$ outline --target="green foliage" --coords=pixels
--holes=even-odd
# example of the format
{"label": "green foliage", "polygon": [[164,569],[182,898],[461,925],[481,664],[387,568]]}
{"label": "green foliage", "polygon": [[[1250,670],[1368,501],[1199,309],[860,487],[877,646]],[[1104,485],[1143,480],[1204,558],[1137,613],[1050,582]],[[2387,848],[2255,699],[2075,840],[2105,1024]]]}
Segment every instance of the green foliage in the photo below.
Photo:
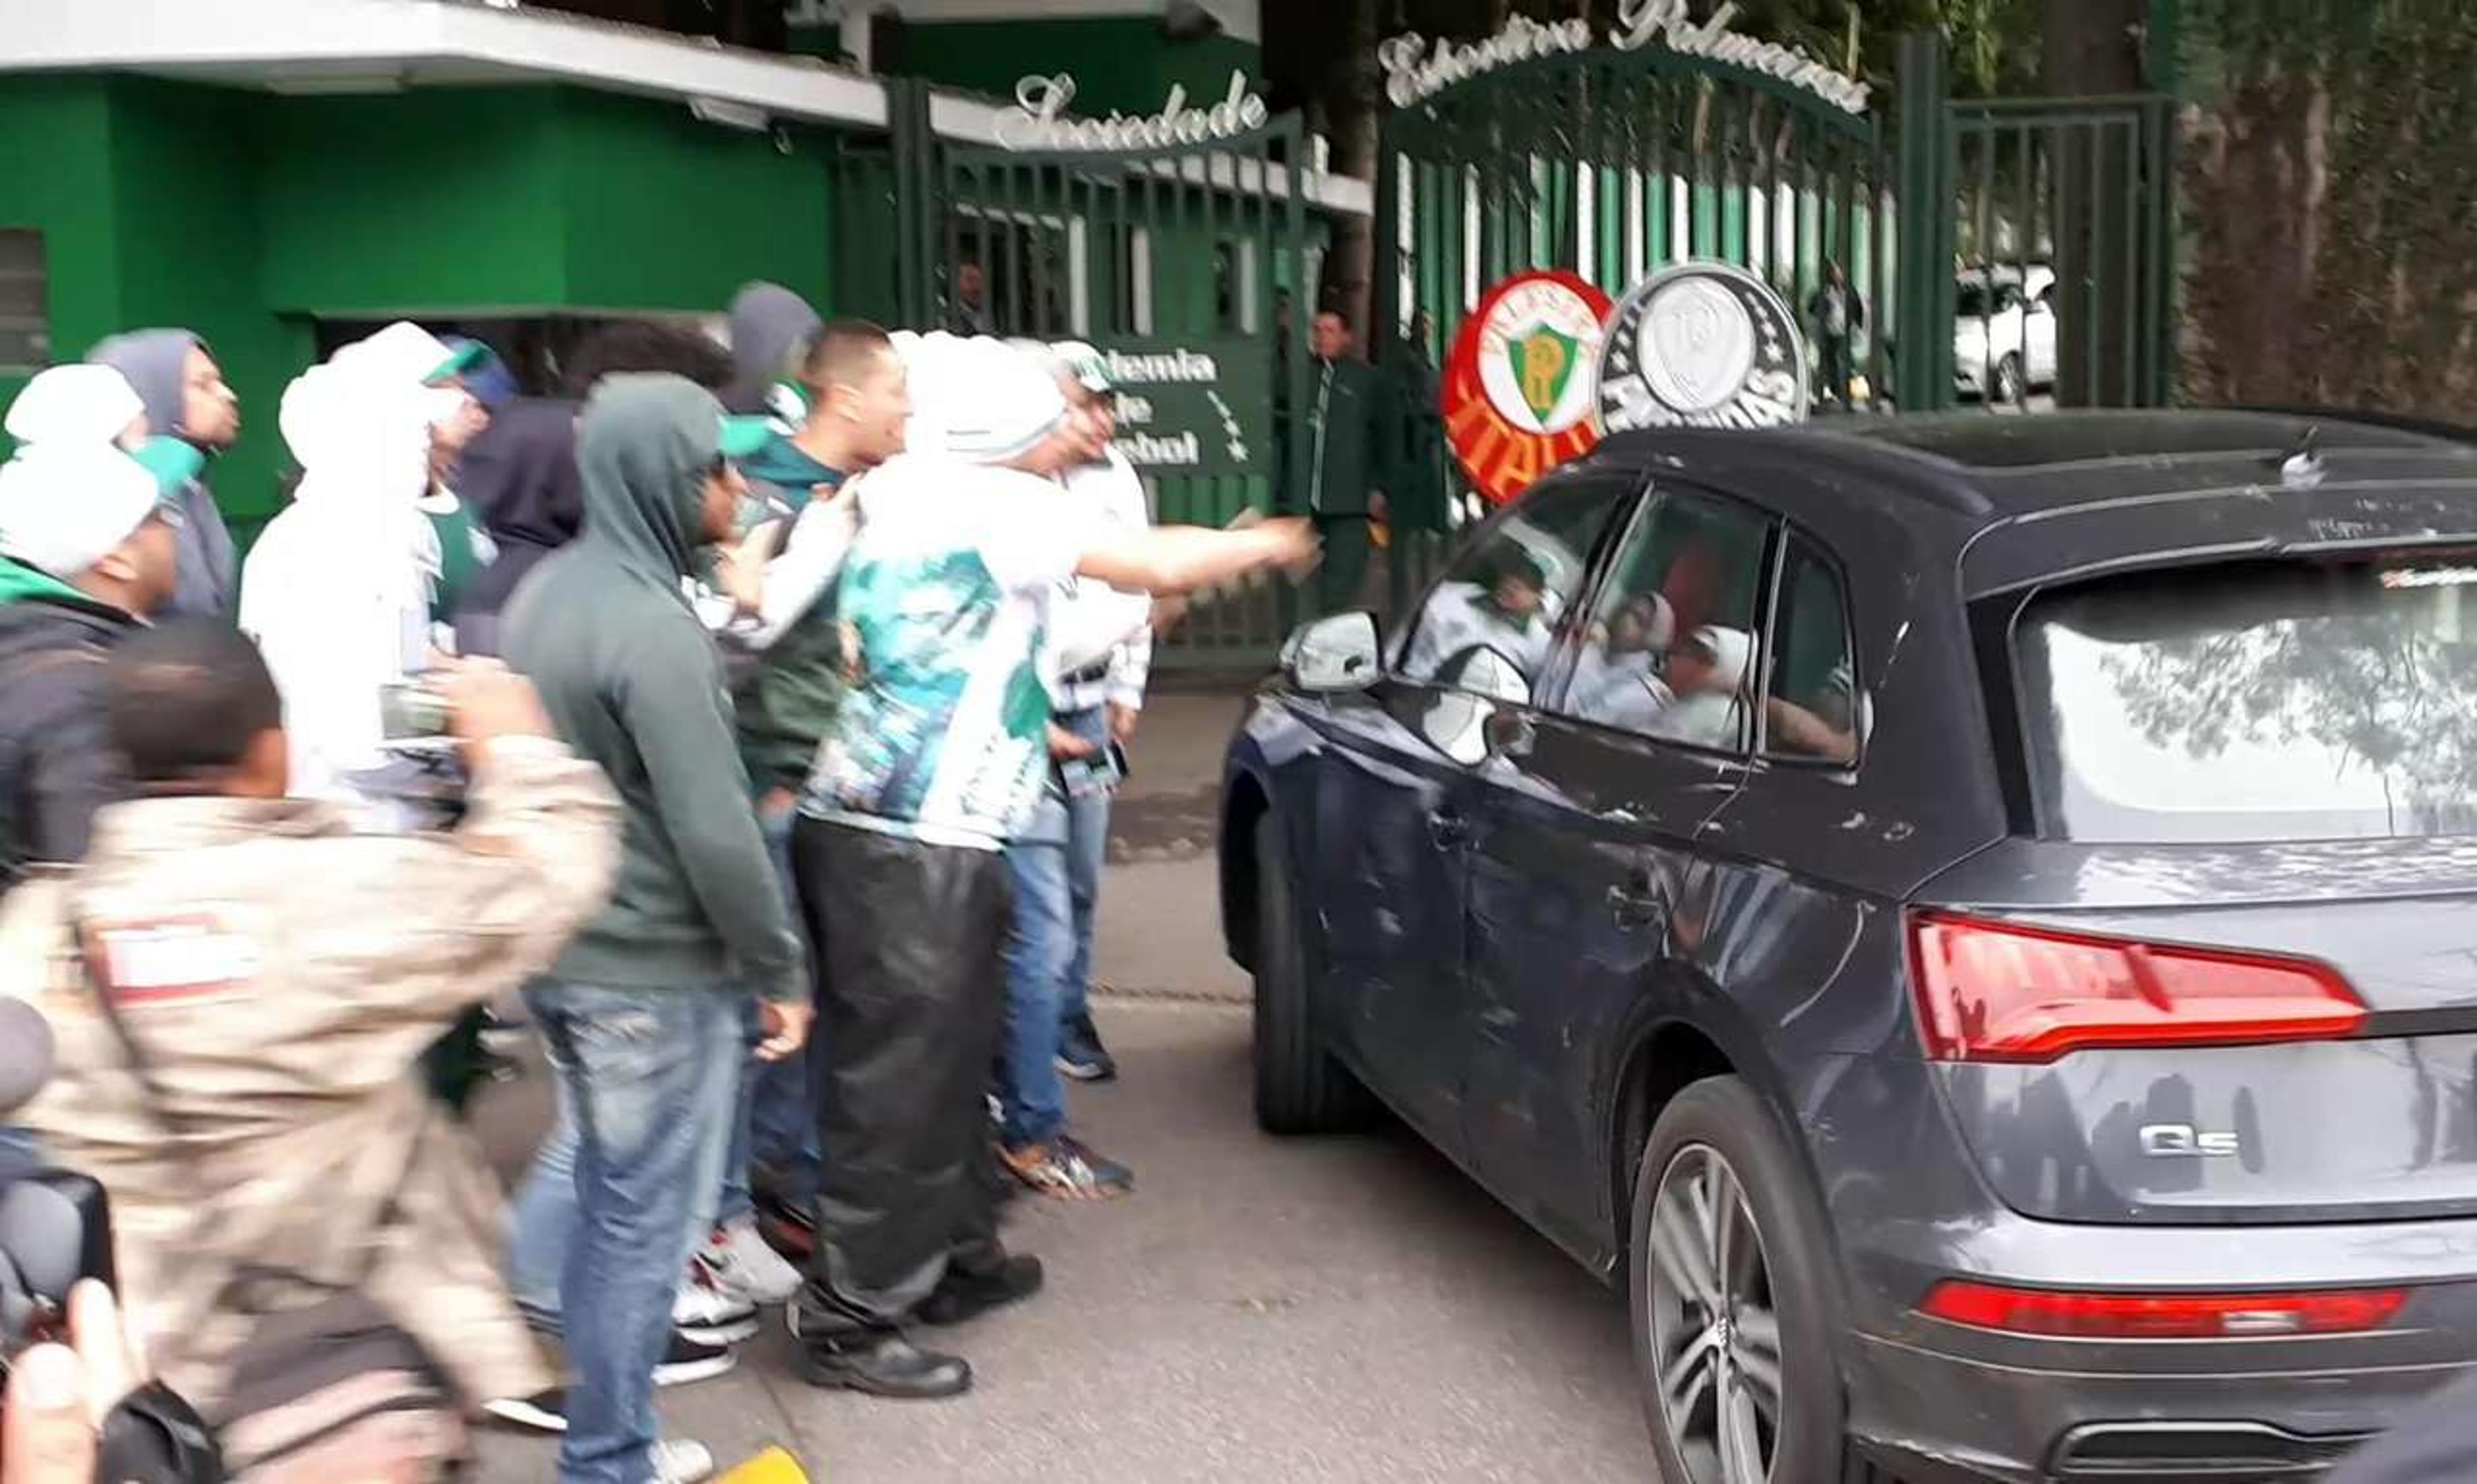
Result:
{"label": "green foliage", "polygon": [[2466,81],[2477,66],[2477,26],[2454,0],[2189,0],[2187,74],[2197,108],[2187,186],[2192,247],[2188,377],[2203,397],[2277,397],[2424,410],[2465,419],[2477,395],[2477,256],[2467,251],[2477,218],[2477,105]]}

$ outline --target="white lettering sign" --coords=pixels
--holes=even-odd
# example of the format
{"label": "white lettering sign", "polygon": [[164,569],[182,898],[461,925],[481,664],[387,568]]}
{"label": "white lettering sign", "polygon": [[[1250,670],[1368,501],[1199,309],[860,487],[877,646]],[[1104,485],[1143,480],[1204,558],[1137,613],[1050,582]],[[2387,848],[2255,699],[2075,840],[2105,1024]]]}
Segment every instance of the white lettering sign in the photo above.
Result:
{"label": "white lettering sign", "polygon": [[[1780,80],[1854,114],[1866,111],[1869,87],[1789,47],[1748,37],[1727,29],[1739,11],[1735,0],[1724,0],[1707,22],[1695,23],[1689,13],[1689,0],[1621,0],[1617,23],[1607,36],[1611,45],[1627,52],[1657,44],[1680,53],[1732,64]],[[1391,38],[1380,45],[1379,62],[1388,76],[1387,94],[1395,107],[1411,107],[1453,86],[1511,64],[1590,48],[1591,37],[1586,21],[1572,20],[1540,23],[1516,15],[1494,37],[1474,43],[1434,42],[1412,34]]]}
{"label": "white lettering sign", "polygon": [[1164,435],[1142,433],[1120,435],[1115,445],[1123,456],[1138,467],[1168,466],[1176,467],[1194,466],[1203,462],[1203,450],[1198,433],[1188,432]]}
{"label": "white lettering sign", "polygon": [[1498,35],[1474,43],[1459,44],[1439,38],[1431,52],[1425,39],[1414,34],[1390,38],[1380,45],[1378,61],[1389,76],[1387,94],[1395,107],[1409,107],[1452,86],[1507,65],[1535,59],[1588,50],[1592,42],[1588,21],[1569,19],[1543,24],[1516,14]]}
{"label": "white lettering sign", "polygon": [[1208,107],[1190,107],[1184,86],[1173,84],[1159,113],[1135,117],[1113,111],[1105,119],[1078,119],[1064,113],[1077,89],[1071,74],[1026,76],[1017,83],[1015,111],[999,118],[996,128],[997,142],[1010,149],[1065,149],[1118,150],[1166,149],[1233,137],[1263,127],[1270,114],[1263,98],[1247,88],[1244,73],[1234,71],[1225,96]]}
{"label": "white lettering sign", "polygon": [[1181,348],[1159,354],[1127,354],[1113,349],[1102,353],[1108,378],[1114,386],[1132,383],[1206,383],[1217,382],[1221,373],[1211,356]]}

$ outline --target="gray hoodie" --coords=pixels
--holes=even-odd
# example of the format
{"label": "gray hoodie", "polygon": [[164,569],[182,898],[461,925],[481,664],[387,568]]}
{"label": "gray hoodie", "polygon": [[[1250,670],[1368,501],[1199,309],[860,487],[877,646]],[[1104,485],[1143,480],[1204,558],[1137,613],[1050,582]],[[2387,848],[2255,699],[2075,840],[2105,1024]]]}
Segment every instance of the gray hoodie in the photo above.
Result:
{"label": "gray hoodie", "polygon": [[625,804],[622,860],[610,902],[559,958],[554,975],[588,984],[650,988],[716,988],[746,981],[767,1000],[790,1000],[805,994],[802,959],[750,803],[718,654],[680,588],[698,546],[702,481],[715,457],[721,408],[712,395],[678,376],[624,374],[599,382],[578,425],[576,453],[586,516],[584,535],[540,561],[507,607],[501,638],[508,663],[533,679],[561,735],[577,754],[600,765]]}
{"label": "gray hoodie", "polygon": [[732,302],[729,320],[735,375],[722,399],[733,413],[749,414],[767,412],[766,396],[772,385],[788,372],[791,354],[822,325],[821,317],[800,295],[776,284],[757,282],[743,285]]}
{"label": "gray hoodie", "polygon": [[[185,522],[178,537],[178,572],[175,595],[161,617],[185,616],[231,617],[235,595],[235,556],[232,539],[209,488],[202,481],[191,481],[184,494]],[[178,329],[148,329],[112,336],[93,347],[87,359],[117,369],[140,397],[153,433],[188,437],[182,419],[185,404],[186,364],[189,351],[205,343],[194,332]]]}

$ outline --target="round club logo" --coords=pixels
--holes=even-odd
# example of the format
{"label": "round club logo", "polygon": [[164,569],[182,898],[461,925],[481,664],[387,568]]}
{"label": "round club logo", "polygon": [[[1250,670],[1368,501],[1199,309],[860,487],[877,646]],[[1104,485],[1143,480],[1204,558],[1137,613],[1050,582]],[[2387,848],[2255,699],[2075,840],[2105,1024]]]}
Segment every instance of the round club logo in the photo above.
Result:
{"label": "round club logo", "polygon": [[1696,260],[1656,273],[1626,295],[1610,324],[1598,369],[1597,397],[1600,420],[1610,432],[1670,426],[1750,428],[1795,423],[1807,417],[1809,396],[1804,344],[1795,318],[1779,296],[1761,280],[1735,265]]}
{"label": "round club logo", "polygon": [[1493,504],[1510,500],[1549,469],[1589,450],[1598,439],[1591,370],[1600,358],[1603,327],[1612,303],[1600,290],[1568,272],[1539,271],[1520,274],[1494,285],[1464,322],[1446,368],[1441,408],[1449,441],[1476,488]]}

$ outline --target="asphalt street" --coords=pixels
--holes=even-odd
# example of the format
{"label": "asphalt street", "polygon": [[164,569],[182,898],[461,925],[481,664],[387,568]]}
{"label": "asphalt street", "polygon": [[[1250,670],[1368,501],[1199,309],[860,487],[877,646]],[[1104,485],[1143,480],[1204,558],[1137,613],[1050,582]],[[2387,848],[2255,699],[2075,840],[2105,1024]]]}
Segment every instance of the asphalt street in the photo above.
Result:
{"label": "asphalt street", "polygon": [[[1048,1264],[1048,1290],[1031,1302],[936,1336],[973,1360],[979,1384],[959,1401],[897,1404],[812,1389],[797,1377],[779,1323],[748,1346],[734,1375],[661,1395],[666,1428],[708,1443],[726,1463],[779,1442],[835,1484],[1282,1481],[1643,1481],[1655,1476],[1633,1386],[1624,1321],[1610,1291],[1398,1127],[1336,1140],[1278,1141],[1256,1130],[1250,1110],[1245,981],[1220,955],[1211,860],[1213,778],[1238,701],[1225,692],[1157,699],[1114,845],[1099,946],[1100,1019],[1124,1070],[1116,1084],[1071,1090],[1071,1117],[1085,1138],[1138,1172],[1131,1199],[1088,1207],[1019,1200],[1008,1238]],[[544,1441],[493,1434],[479,1476],[488,1484],[550,1478],[554,1449]],[[487,1117],[493,1150],[510,1163],[538,1114],[538,1088],[517,1083]]]}

